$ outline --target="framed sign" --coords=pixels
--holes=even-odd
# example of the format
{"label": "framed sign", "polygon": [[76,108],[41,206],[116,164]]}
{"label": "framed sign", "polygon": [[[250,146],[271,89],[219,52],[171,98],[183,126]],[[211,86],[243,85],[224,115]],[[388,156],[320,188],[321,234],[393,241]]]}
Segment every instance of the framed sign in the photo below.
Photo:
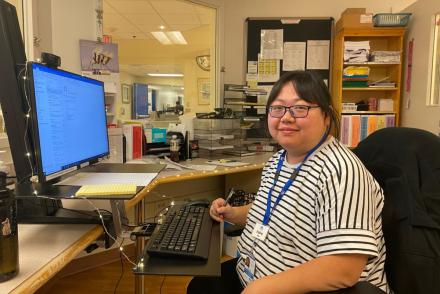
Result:
{"label": "framed sign", "polygon": [[210,79],[204,78],[199,78],[198,81],[198,88],[197,86],[198,92],[198,104],[201,105],[206,105],[210,104]]}
{"label": "framed sign", "polygon": [[121,94],[122,98],[122,102],[125,103],[130,103],[130,85],[126,84],[122,84]]}

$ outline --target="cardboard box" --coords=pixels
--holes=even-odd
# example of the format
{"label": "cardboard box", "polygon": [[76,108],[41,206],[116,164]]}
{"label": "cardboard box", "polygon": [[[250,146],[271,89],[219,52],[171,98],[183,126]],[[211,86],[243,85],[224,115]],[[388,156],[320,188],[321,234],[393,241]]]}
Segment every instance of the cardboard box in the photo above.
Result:
{"label": "cardboard box", "polygon": [[373,28],[373,23],[372,19],[373,15],[372,13],[366,13],[366,8],[348,8],[341,14],[341,18],[337,21],[336,26],[337,31],[343,28]]}

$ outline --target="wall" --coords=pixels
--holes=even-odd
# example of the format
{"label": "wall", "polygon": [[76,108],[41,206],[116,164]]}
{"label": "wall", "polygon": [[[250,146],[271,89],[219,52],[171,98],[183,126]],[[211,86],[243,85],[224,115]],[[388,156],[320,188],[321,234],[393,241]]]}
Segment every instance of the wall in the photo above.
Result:
{"label": "wall", "polygon": [[244,29],[245,19],[248,17],[332,17],[338,20],[342,11],[349,7],[363,7],[367,8],[367,12],[378,13],[383,12],[400,11],[415,0],[403,0],[399,1],[391,0],[362,0],[358,1],[342,0],[313,0],[305,2],[302,0],[242,0],[238,1],[230,0],[224,0],[224,7],[224,26],[224,65],[226,71],[224,75],[224,83],[243,83],[244,79],[244,44],[245,36]]}
{"label": "wall", "polygon": [[434,133],[440,135],[440,107],[426,106],[427,97],[429,96],[428,82],[429,78],[430,48],[431,36],[432,16],[436,13],[440,12],[440,2],[437,0],[420,0],[409,7],[404,11],[413,13],[407,34],[407,44],[409,40],[414,39],[412,70],[412,80],[410,93],[404,92],[403,96],[402,115],[402,126],[409,126],[424,129]]}
{"label": "wall", "polygon": [[50,52],[61,57],[61,67],[66,70],[78,73],[81,71],[80,61],[79,44],[79,39],[96,40],[97,35],[96,28],[96,14],[95,10],[96,0],[78,0],[74,1],[64,0],[41,0],[34,3],[38,5],[37,12],[39,13],[46,8],[50,15],[40,15],[37,22],[39,30],[37,35],[42,41],[40,48],[41,52]]}

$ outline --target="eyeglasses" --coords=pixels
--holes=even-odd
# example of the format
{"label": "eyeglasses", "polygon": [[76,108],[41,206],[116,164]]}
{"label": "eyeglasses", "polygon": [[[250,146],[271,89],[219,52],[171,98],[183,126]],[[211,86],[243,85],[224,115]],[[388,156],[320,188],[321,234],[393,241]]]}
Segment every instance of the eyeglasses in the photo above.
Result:
{"label": "eyeglasses", "polygon": [[289,107],[280,105],[273,105],[269,107],[269,113],[271,117],[276,118],[280,118],[284,116],[287,110],[288,110],[292,117],[297,118],[303,118],[307,117],[308,114],[310,109],[319,108],[320,106],[295,105]]}

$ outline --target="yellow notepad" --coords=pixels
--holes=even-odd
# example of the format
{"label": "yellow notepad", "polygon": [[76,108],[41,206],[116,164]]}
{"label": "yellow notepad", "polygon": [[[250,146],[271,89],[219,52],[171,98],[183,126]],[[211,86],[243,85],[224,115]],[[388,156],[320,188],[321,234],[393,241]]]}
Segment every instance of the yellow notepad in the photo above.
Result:
{"label": "yellow notepad", "polygon": [[136,194],[136,184],[102,184],[100,185],[85,185],[80,188],[75,194],[75,196],[98,196],[125,195]]}

